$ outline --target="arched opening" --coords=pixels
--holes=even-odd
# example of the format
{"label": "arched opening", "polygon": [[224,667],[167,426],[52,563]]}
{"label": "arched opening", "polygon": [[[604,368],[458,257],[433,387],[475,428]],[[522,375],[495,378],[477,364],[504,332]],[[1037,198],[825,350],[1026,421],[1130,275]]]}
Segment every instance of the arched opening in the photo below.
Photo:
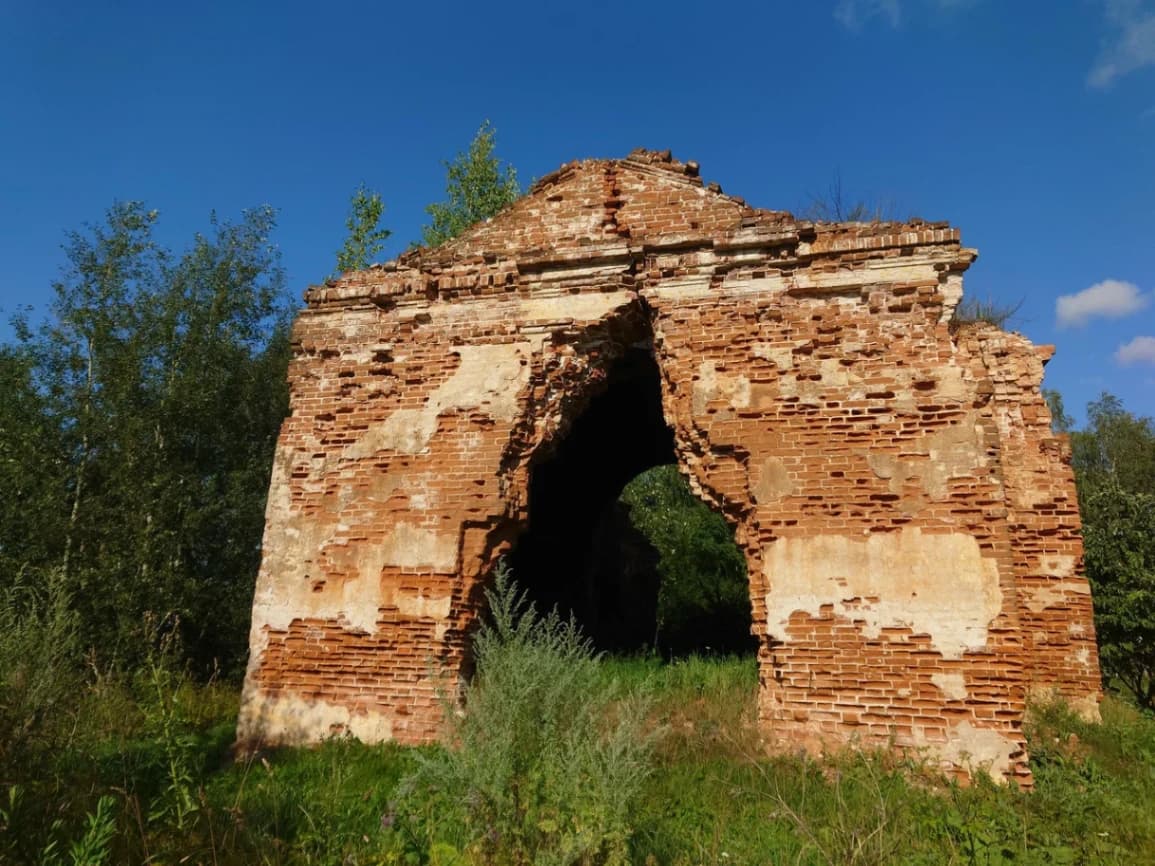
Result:
{"label": "arched opening", "polygon": [[599,650],[615,653],[660,653],[666,656],[703,652],[731,653],[753,651],[745,560],[724,520],[694,496],[677,470],[673,434],[662,414],[659,370],[650,348],[631,348],[610,366],[604,389],[592,398],[559,441],[535,459],[530,471],[528,524],[508,558],[515,578],[541,611],[556,608],[564,615],[572,613]]}

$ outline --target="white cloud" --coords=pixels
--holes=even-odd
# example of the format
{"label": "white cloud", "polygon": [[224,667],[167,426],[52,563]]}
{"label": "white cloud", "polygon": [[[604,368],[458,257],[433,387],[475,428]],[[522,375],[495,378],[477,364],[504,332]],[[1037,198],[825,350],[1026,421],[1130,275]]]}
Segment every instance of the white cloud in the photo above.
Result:
{"label": "white cloud", "polygon": [[1123,365],[1139,364],[1140,363],[1155,364],[1155,337],[1149,336],[1137,336],[1129,342],[1119,347],[1115,354],[1116,361]]}
{"label": "white cloud", "polygon": [[1104,89],[1120,77],[1148,66],[1155,65],[1155,7],[1147,0],[1105,0],[1107,19],[1112,33],[1088,76],[1088,85]]}
{"label": "white cloud", "polygon": [[[869,21],[876,18],[881,19],[892,28],[898,28],[902,22],[902,0],[839,0],[834,11],[834,16],[839,23],[848,30],[858,31]],[[937,12],[951,12],[974,4],[980,0],[907,0],[907,2],[920,2],[924,5],[929,5]]]}
{"label": "white cloud", "polygon": [[899,0],[840,0],[835,9],[834,16],[845,28],[852,30],[859,30],[866,21],[876,17],[880,17],[886,20],[892,28],[898,27],[901,21],[901,13]]}
{"label": "white cloud", "polygon": [[1120,318],[1143,309],[1150,302],[1150,296],[1142,294],[1136,284],[1109,278],[1075,294],[1060,296],[1056,302],[1057,323],[1061,327],[1083,325],[1093,317]]}

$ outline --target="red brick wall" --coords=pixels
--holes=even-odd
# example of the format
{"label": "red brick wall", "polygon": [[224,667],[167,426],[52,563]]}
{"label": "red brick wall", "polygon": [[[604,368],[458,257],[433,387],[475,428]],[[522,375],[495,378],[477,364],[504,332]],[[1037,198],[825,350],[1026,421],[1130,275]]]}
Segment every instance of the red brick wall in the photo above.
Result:
{"label": "red brick wall", "polygon": [[364,738],[421,742],[437,736],[442,699],[455,691],[484,579],[525,522],[530,463],[543,444],[561,435],[604,381],[609,362],[627,346],[650,340],[662,374],[663,403],[682,467],[697,491],[730,519],[749,562],[754,629],[760,644],[760,718],[769,742],[820,749],[844,743],[890,744],[924,753],[954,769],[985,765],[994,775],[1028,782],[1021,726],[1027,690],[1058,691],[1093,712],[1098,700],[1098,670],[1071,473],[1038,391],[1044,354],[1019,336],[976,327],[952,334],[948,326],[972,252],[943,224],[812,226],[702,187],[695,166],[643,151],[625,160],[575,163],[540,181],[526,198],[458,240],[312,289],[295,331],[291,413],[278,444],[239,731],[240,741],[301,742],[346,730]]}

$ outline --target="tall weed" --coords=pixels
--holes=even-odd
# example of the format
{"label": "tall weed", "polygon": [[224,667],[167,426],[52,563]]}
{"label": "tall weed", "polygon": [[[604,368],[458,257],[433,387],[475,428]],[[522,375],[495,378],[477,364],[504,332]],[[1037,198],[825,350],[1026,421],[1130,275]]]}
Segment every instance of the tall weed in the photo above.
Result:
{"label": "tall weed", "polygon": [[39,751],[59,747],[68,734],[70,712],[81,681],[80,656],[76,617],[72,610],[70,596],[58,572],[51,571],[44,573],[20,572],[12,583],[0,590],[0,770],[11,770],[14,761],[31,759]]}
{"label": "tall weed", "polygon": [[502,567],[488,593],[489,617],[475,636],[476,677],[465,687],[461,712],[448,708],[449,748],[424,753],[415,771],[401,784],[397,832],[408,835],[409,842],[448,863],[452,850],[471,862],[568,866],[572,864],[628,864],[634,817],[643,783],[652,769],[654,735],[646,723],[648,699],[641,690],[626,691],[618,680],[604,677],[597,656],[573,620],[562,620],[555,612],[540,616]]}
{"label": "tall weed", "polygon": [[164,783],[162,791],[153,803],[148,816],[151,822],[169,822],[182,832],[198,808],[197,789],[199,781],[198,739],[186,715],[181,690],[183,674],[174,669],[172,660],[162,646],[162,652],[149,656],[145,672],[146,696],[142,703],[146,731],[150,739],[161,747],[164,765]]}
{"label": "tall weed", "polygon": [[0,806],[0,862],[7,863],[29,862],[42,866],[103,866],[110,862],[112,845],[117,829],[114,798],[106,795],[98,798],[94,811],[85,816],[83,827],[78,837],[69,843],[63,836],[64,822],[60,819],[53,820],[47,831],[47,839],[30,837],[28,833],[20,834],[18,824],[24,824],[29,805],[25,801],[25,791],[21,786],[13,785],[8,788],[6,802]]}

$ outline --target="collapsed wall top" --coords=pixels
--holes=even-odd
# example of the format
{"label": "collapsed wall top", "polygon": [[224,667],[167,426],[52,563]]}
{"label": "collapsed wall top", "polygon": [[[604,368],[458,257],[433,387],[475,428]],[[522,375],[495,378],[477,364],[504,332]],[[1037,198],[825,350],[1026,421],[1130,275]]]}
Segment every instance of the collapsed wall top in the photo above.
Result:
{"label": "collapsed wall top", "polygon": [[[589,272],[619,269],[619,277],[604,290],[629,288],[650,258],[664,253],[709,251],[738,263],[745,253],[780,260],[783,269],[803,268],[816,258],[838,256],[843,266],[853,268],[883,257],[909,255],[915,247],[939,246],[954,254],[943,266],[961,272],[975,259],[974,250],[961,249],[959,232],[946,223],[904,222],[822,223],[796,219],[790,212],[752,208],[743,199],[724,194],[717,184],[703,184],[696,162],[680,163],[669,153],[638,149],[624,159],[574,161],[535,182],[527,194],[501,212],[437,248],[415,247],[395,260],[346,274],[307,291],[306,298],[311,308],[371,302],[384,307],[408,298],[441,301],[530,290],[572,291],[588,285]],[[943,314],[950,316],[959,298],[947,295]]]}

